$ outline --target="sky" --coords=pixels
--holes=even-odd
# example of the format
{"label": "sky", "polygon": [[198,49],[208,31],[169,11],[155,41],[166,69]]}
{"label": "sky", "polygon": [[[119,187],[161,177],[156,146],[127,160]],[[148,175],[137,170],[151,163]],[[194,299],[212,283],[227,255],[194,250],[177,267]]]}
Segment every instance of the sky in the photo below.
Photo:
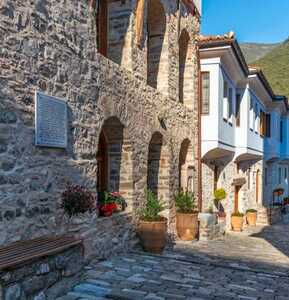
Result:
{"label": "sky", "polygon": [[289,0],[202,0],[203,9],[202,10],[202,25],[201,29],[202,33],[207,35],[212,34],[223,34],[230,31],[234,31],[239,42],[277,43],[283,41],[289,37]]}

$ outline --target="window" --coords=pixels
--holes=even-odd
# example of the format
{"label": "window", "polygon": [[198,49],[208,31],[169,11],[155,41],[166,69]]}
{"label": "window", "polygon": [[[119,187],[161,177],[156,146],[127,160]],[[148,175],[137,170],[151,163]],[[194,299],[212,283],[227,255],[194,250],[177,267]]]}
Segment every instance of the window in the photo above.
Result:
{"label": "window", "polygon": [[280,166],[278,170],[279,172],[278,176],[279,174],[278,179],[279,184],[281,184],[282,176],[282,170]]}
{"label": "window", "polygon": [[228,118],[231,120],[229,121],[233,121],[230,119],[232,118],[233,110],[233,89],[231,88],[229,88],[229,92],[228,107]]}
{"label": "window", "polygon": [[284,178],[286,181],[287,177],[287,168],[285,166],[284,171]]}
{"label": "window", "polygon": [[264,179],[266,187],[268,184],[268,170],[266,167],[264,171],[265,171],[264,177],[266,177]]}
{"label": "window", "polygon": [[280,141],[282,144],[283,140],[283,121],[280,121]]}
{"label": "window", "polygon": [[201,84],[202,88],[201,97],[202,102],[201,113],[204,114],[209,114],[210,93],[210,73],[208,72],[202,72],[201,75]]}
{"label": "window", "polygon": [[266,126],[266,137],[271,137],[271,116],[270,114],[266,114],[266,122],[265,120]]}
{"label": "window", "polygon": [[241,123],[240,114],[241,98],[241,97],[240,93],[239,95],[238,93],[236,96],[236,126],[239,127],[240,127],[240,121]]}
{"label": "window", "polygon": [[252,95],[250,93],[250,112],[249,116],[250,124],[250,129],[253,130],[254,128],[254,111],[253,106],[254,108],[254,103]]}
{"label": "window", "polygon": [[228,119],[228,85],[227,81],[224,80],[223,93],[223,119],[226,120]]}
{"label": "window", "polygon": [[266,116],[265,114],[261,109],[260,114],[260,134],[261,136],[265,136],[266,134]]}
{"label": "window", "polygon": [[255,116],[254,121],[254,129],[257,134],[259,130],[258,126],[259,126],[258,122],[259,116],[259,109],[257,103],[255,103],[254,108],[254,112]]}

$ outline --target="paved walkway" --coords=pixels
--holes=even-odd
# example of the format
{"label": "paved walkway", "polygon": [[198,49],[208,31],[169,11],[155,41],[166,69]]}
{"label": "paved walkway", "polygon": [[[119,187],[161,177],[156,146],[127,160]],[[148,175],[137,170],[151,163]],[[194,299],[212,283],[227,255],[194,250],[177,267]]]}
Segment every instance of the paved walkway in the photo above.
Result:
{"label": "paved walkway", "polygon": [[264,299],[289,300],[289,224],[281,224],[270,227],[258,227],[240,234],[231,234],[217,241],[186,243],[178,243],[168,250],[161,256],[155,256],[136,252],[119,256],[103,262],[92,262],[86,269],[81,282],[69,294],[57,300],[98,300],[103,299],[136,300],[191,299],[208,300],[215,299],[226,300],[232,299],[249,300]]}

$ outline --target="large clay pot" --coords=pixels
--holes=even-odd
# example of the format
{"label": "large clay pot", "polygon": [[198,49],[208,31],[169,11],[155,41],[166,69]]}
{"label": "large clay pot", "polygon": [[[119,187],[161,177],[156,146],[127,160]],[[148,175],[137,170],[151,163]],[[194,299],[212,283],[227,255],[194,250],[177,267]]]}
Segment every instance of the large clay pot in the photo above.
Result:
{"label": "large clay pot", "polygon": [[243,227],[243,217],[241,216],[231,216],[231,222],[232,230],[235,231],[240,231],[238,232],[242,231]]}
{"label": "large clay pot", "polygon": [[249,226],[256,226],[257,216],[257,212],[247,212],[246,215],[247,222]]}
{"label": "large clay pot", "polygon": [[162,252],[165,247],[166,243],[167,224],[167,220],[168,219],[164,218],[160,221],[153,222],[141,221],[140,220],[139,225],[137,231],[144,249],[146,251],[158,254],[162,253]]}
{"label": "large clay pot", "polygon": [[199,228],[198,221],[198,213],[177,213],[176,216],[176,223],[177,233],[180,239],[184,241],[191,241],[195,239],[197,239],[198,235]]}

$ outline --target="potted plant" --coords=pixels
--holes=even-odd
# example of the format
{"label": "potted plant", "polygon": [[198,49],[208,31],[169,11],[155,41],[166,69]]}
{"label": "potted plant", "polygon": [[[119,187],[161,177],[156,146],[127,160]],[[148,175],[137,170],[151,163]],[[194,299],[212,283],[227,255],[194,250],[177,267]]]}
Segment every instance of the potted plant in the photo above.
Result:
{"label": "potted plant", "polygon": [[217,188],[214,192],[214,200],[218,210],[218,219],[221,220],[225,219],[226,218],[226,214],[222,208],[221,204],[222,200],[224,200],[227,196],[226,191],[222,188],[218,189]]}
{"label": "potted plant", "polygon": [[114,211],[118,210],[117,209],[117,206],[115,202],[115,197],[112,196],[111,193],[104,191],[106,192],[100,192],[99,195],[98,205],[99,211],[100,216],[108,217],[112,215]]}
{"label": "potted plant", "polygon": [[175,197],[176,211],[177,209],[176,216],[176,223],[177,233],[180,239],[186,241],[190,241],[196,239],[198,235],[198,213],[196,210],[195,202],[193,194],[188,192],[184,192],[180,191]]}
{"label": "potted plant", "polygon": [[150,190],[146,190],[146,202],[145,206],[139,210],[140,221],[137,230],[139,236],[143,247],[145,251],[156,253],[161,253],[165,247],[166,241],[167,219],[159,215],[162,210],[163,212],[164,207],[157,198],[155,194]]}
{"label": "potted plant", "polygon": [[257,218],[257,210],[253,209],[248,209],[246,212],[246,216],[247,224],[250,226],[256,226]]}
{"label": "potted plant", "polygon": [[77,185],[68,185],[66,189],[61,195],[61,207],[64,211],[64,214],[68,216],[69,222],[68,221],[68,226],[69,228],[70,220],[75,216],[82,215],[88,212],[92,213],[96,208],[96,196],[88,190],[81,186]]}
{"label": "potted plant", "polygon": [[244,214],[243,214],[239,212],[236,212],[231,215],[231,222],[232,230],[235,231],[242,231],[243,227],[243,224]]}
{"label": "potted plant", "polygon": [[115,203],[117,207],[117,211],[124,211],[127,206],[127,204],[125,200],[122,196],[120,192],[111,192],[110,195],[111,198],[113,198],[114,202]]}

